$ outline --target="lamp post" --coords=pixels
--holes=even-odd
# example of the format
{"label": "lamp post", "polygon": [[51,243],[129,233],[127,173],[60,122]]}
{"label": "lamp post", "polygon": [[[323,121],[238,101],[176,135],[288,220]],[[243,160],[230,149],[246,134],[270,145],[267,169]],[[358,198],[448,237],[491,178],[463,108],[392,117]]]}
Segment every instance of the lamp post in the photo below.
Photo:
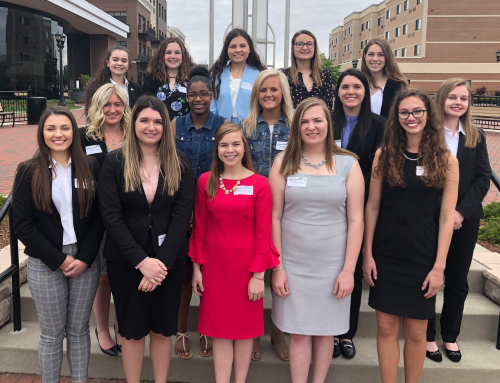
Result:
{"label": "lamp post", "polygon": [[357,67],[358,61],[358,59],[354,59],[353,61],[352,59],[352,64],[354,69],[358,68]]}
{"label": "lamp post", "polygon": [[140,73],[139,69],[140,63],[140,58],[139,56],[136,60],[137,70],[137,80],[139,85],[142,86],[140,77]]}
{"label": "lamp post", "polygon": [[66,104],[64,98],[64,82],[63,71],[62,54],[62,50],[64,46],[66,38],[66,36],[62,34],[56,34],[55,36],[60,55],[60,68],[59,79],[60,83],[59,86],[60,96],[58,105],[61,106],[66,106]]}
{"label": "lamp post", "polygon": [[57,74],[57,63],[58,59],[56,57],[52,57],[53,68],[54,72],[54,81],[52,97],[53,97],[56,90]]}
{"label": "lamp post", "polygon": [[497,62],[500,62],[500,50],[496,52],[496,56]]}

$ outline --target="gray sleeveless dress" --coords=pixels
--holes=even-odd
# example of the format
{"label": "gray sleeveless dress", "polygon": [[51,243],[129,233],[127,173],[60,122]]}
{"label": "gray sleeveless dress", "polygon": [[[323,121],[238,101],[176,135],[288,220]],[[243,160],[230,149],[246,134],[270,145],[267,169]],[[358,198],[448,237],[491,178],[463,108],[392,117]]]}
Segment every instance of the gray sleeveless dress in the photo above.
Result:
{"label": "gray sleeveless dress", "polygon": [[284,208],[281,223],[281,239],[283,264],[288,280],[290,295],[284,298],[273,292],[272,318],[275,325],[284,332],[295,334],[322,336],[342,334],[349,330],[350,296],[338,301],[333,293],[336,280],[344,265],[347,241],[346,181],[355,158],[350,156],[335,155],[337,175],[310,175],[299,173],[295,175],[307,178],[307,187],[286,186]]}

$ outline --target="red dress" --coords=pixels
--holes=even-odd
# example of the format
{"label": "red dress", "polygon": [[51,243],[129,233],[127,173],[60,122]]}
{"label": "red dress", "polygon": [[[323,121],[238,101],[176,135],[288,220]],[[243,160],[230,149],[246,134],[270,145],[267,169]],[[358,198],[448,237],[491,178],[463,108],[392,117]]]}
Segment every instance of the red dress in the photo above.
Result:
{"label": "red dress", "polygon": [[[204,291],[200,303],[199,311],[198,332],[211,337],[237,340],[255,338],[264,334],[263,315],[263,299],[253,302],[248,299],[248,284],[254,272],[262,272],[279,264],[278,254],[272,243],[271,229],[272,221],[272,195],[266,178],[256,174],[241,180],[240,186],[253,186],[252,195],[236,194],[232,193],[226,194],[220,187],[216,196],[212,202],[206,191],[210,171],[202,175],[197,182],[192,234],[188,254],[194,262],[202,265]],[[224,185],[228,191],[236,184],[236,180],[224,180]]]}

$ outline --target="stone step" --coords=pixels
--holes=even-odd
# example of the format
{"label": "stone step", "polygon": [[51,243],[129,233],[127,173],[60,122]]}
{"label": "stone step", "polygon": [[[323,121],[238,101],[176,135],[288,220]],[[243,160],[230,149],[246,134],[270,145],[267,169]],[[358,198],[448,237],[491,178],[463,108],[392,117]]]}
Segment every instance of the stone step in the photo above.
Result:
{"label": "stone step", "polygon": [[[495,383],[500,375],[500,351],[496,350],[492,341],[462,341],[460,344],[463,355],[462,362],[455,364],[445,358],[441,364],[426,359],[420,381],[425,382],[456,383],[474,382]],[[12,373],[39,374],[37,350],[39,327],[37,322],[26,322],[22,325],[27,329],[22,334],[10,335],[8,325],[0,329],[0,371],[7,371]],[[357,355],[353,360],[346,360],[342,356],[332,360],[330,369],[326,382],[381,383],[380,378],[375,338],[358,338],[356,341]],[[199,345],[196,333],[191,333],[190,338],[194,356],[191,360],[183,360],[173,355],[171,360],[169,382],[211,383],[215,381],[212,357],[202,358],[197,352]],[[258,362],[251,362],[247,383],[285,383],[291,382],[289,364],[278,359],[267,337],[262,337],[262,359]],[[92,334],[91,339],[92,344],[89,371],[89,379],[125,379],[121,356],[113,357],[105,355],[100,351],[96,338]],[[147,338],[141,380],[154,380],[153,374]],[[401,351],[398,374],[398,382],[404,382],[402,345],[400,341]],[[62,375],[69,376],[69,371],[67,361],[64,357]],[[90,327],[91,335],[95,328]]]}
{"label": "stone step", "polygon": [[[499,306],[481,294],[473,293],[468,296],[466,301],[464,310],[460,340],[495,340],[499,317]],[[363,291],[357,336],[362,337],[376,337],[376,318],[375,311],[368,306],[368,301],[369,291]],[[26,284],[21,287],[21,296],[22,318],[23,322],[34,322],[38,321],[35,305],[32,299],[27,285]],[[188,316],[188,330],[192,331],[196,331],[197,327],[199,303],[200,301],[198,296],[193,294],[190,308]],[[271,323],[271,319],[272,297],[270,288],[267,286],[264,298],[264,318],[265,332],[268,333]],[[437,294],[437,302],[436,306],[438,314],[438,319],[441,311],[443,299],[443,292]],[[110,319],[109,323],[114,323],[114,305],[111,301]],[[90,324],[95,326],[95,318],[92,313]],[[439,319],[437,331],[439,335]]]}

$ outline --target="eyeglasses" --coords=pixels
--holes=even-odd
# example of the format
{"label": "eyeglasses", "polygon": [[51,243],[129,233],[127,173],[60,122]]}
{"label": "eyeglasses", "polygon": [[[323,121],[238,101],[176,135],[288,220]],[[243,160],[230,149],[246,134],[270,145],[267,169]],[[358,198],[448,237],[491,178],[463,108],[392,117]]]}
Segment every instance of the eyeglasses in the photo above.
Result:
{"label": "eyeglasses", "polygon": [[206,99],[209,98],[212,93],[211,91],[203,91],[199,93],[188,93],[187,95],[187,99],[190,100],[194,101],[198,96],[202,99]]}
{"label": "eyeglasses", "polygon": [[403,120],[404,120],[408,119],[411,114],[414,118],[419,118],[423,117],[426,110],[416,110],[412,112],[398,112],[399,118]]}
{"label": "eyeglasses", "polygon": [[303,48],[304,46],[304,44],[307,48],[311,48],[315,46],[314,42],[306,42],[308,43],[300,42],[295,42],[294,45],[299,48]]}

